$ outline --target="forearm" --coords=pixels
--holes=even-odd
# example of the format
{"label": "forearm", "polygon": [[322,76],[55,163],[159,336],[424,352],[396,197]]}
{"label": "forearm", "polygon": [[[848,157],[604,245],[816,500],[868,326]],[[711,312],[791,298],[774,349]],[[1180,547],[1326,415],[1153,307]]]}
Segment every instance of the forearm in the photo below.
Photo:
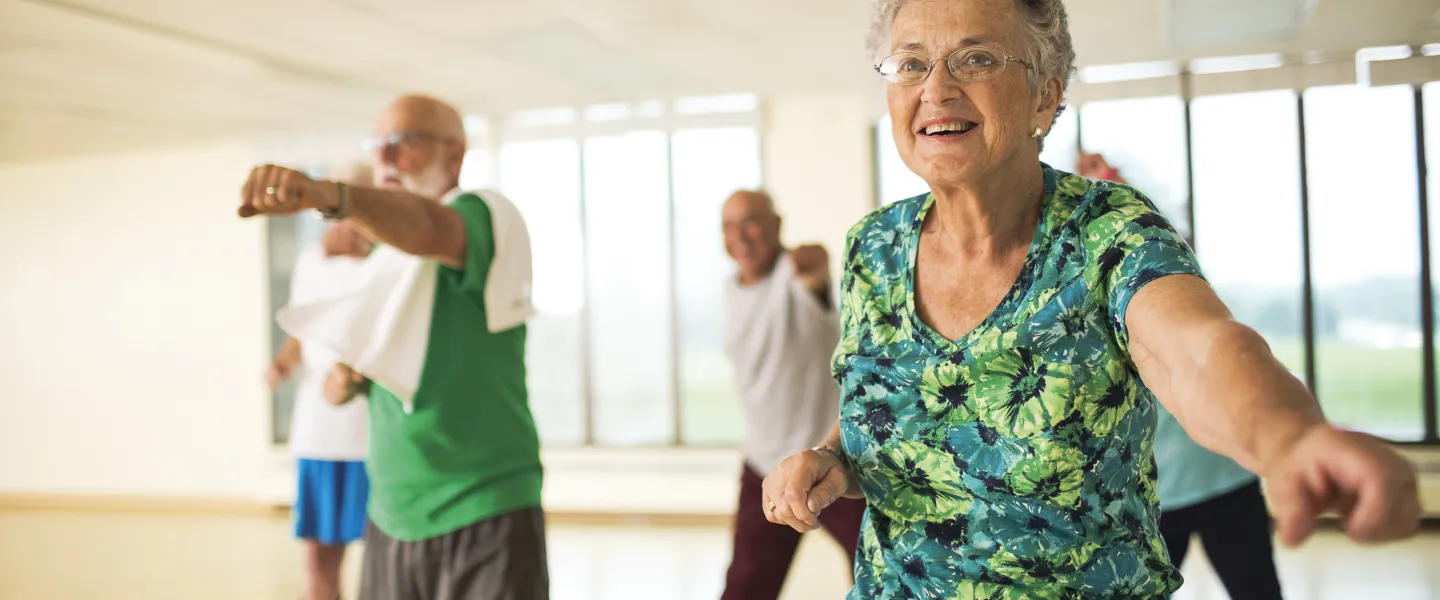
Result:
{"label": "forearm", "polygon": [[359,187],[351,187],[350,192],[350,203],[347,220],[354,225],[369,239],[392,247],[408,254],[436,259],[452,266],[459,266],[463,259],[464,227],[459,214],[438,202],[405,191]]}
{"label": "forearm", "polygon": [[793,301],[793,312],[796,319],[798,338],[817,347],[823,346],[832,349],[840,337],[840,328],[839,317],[831,301],[828,283],[817,286],[806,284],[797,284],[789,292]]}
{"label": "forearm", "polygon": [[842,495],[847,498],[860,499],[865,499],[863,491],[858,484],[853,468],[853,462],[844,455],[839,424],[838,422],[818,445],[836,450],[845,459],[843,465],[846,471],[847,489]]}
{"label": "forearm", "polygon": [[1306,431],[1325,422],[1322,411],[1311,393],[1273,355],[1264,339],[1249,327],[1229,320],[1211,325],[1193,349],[1196,368],[1178,370],[1161,396],[1166,406],[1195,441],[1212,450],[1230,457],[1249,470],[1263,475],[1267,466]]}

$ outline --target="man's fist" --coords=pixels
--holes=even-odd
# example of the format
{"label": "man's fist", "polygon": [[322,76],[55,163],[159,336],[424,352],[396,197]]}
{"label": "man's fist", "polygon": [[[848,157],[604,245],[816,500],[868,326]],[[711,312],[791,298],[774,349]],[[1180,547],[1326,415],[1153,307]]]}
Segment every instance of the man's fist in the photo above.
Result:
{"label": "man's fist", "polygon": [[336,364],[327,375],[324,385],[324,397],[330,404],[338,406],[347,403],[367,391],[369,382],[363,375],[342,364]]}
{"label": "man's fist", "polygon": [[1090,154],[1082,152],[1077,159],[1076,173],[1082,176],[1093,180],[1112,181],[1124,184],[1128,183],[1119,174],[1118,169],[1109,164],[1107,160],[1100,153]]}
{"label": "man's fist", "polygon": [[302,210],[328,208],[336,204],[336,188],[328,182],[316,182],[300,171],[272,165],[264,165],[253,169],[242,189],[242,202],[238,212],[241,218],[264,214],[288,215]]}
{"label": "man's fist", "polygon": [[791,262],[794,266],[796,278],[813,291],[819,293],[828,289],[830,281],[829,272],[829,260],[828,253],[822,245],[802,245],[789,252]]}

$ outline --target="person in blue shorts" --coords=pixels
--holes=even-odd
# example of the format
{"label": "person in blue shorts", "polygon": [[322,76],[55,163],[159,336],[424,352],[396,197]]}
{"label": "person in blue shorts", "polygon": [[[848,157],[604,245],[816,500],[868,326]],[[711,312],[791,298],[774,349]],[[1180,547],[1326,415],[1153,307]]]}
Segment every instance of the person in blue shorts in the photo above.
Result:
{"label": "person in blue shorts", "polygon": [[[324,399],[325,380],[337,359],[320,347],[302,347],[298,341],[288,337],[268,369],[267,380],[272,390],[298,370],[299,380],[290,429],[289,446],[297,460],[298,492],[294,508],[295,536],[304,543],[306,574],[306,600],[337,600],[340,596],[340,572],[347,545],[364,536],[369,482],[364,465],[368,440],[366,403],[358,401],[335,407]],[[322,243],[301,253],[292,275],[291,302],[299,303],[343,292],[353,279],[373,245],[348,223],[337,223],[326,231]]]}

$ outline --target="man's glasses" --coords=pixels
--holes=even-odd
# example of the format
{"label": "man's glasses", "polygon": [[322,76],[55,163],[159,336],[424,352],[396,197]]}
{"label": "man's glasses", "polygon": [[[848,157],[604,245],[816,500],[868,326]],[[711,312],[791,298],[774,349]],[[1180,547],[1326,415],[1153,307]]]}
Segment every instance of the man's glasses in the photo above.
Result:
{"label": "man's glasses", "polygon": [[427,142],[444,142],[453,140],[455,138],[423,132],[397,132],[392,134],[372,136],[363,142],[364,149],[371,152],[379,150],[388,150],[396,148],[411,149]]}
{"label": "man's glasses", "polygon": [[[984,81],[995,77],[1004,72],[1009,62],[1017,62],[1029,69],[1034,69],[1030,63],[992,48],[981,46],[973,46],[960,49],[943,59],[950,73],[958,80],[965,82]],[[900,85],[913,85],[923,82],[931,73],[936,62],[941,61],[921,53],[908,51],[889,55],[873,67],[887,81]]]}

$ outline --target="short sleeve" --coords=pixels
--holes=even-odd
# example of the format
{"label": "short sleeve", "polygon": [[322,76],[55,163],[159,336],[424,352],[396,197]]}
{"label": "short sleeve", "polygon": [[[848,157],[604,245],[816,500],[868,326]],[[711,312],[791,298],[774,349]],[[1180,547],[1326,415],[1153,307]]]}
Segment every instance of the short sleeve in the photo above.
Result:
{"label": "short sleeve", "polygon": [[1193,251],[1181,235],[1144,195],[1126,186],[1105,184],[1096,187],[1096,196],[1089,212],[1093,217],[1083,230],[1089,267],[1087,277],[1092,283],[1113,325],[1120,348],[1128,354],[1128,335],[1126,317],[1130,300],[1145,286],[1159,279],[1173,275],[1191,275],[1204,278]]}
{"label": "short sleeve", "polygon": [[485,287],[489,270],[494,254],[493,228],[490,211],[486,203],[474,194],[466,193],[456,198],[449,206],[459,214],[463,222],[466,234],[464,263],[459,269],[440,264],[440,275],[450,281],[451,284],[483,305]]}
{"label": "short sleeve", "polygon": [[861,221],[848,233],[840,279],[840,296],[838,304],[840,335],[840,341],[835,352],[835,363],[837,367],[844,363],[847,356],[858,352],[860,340],[863,336],[863,320],[865,303],[872,287],[865,276],[866,271],[861,250],[861,238],[865,222]]}

